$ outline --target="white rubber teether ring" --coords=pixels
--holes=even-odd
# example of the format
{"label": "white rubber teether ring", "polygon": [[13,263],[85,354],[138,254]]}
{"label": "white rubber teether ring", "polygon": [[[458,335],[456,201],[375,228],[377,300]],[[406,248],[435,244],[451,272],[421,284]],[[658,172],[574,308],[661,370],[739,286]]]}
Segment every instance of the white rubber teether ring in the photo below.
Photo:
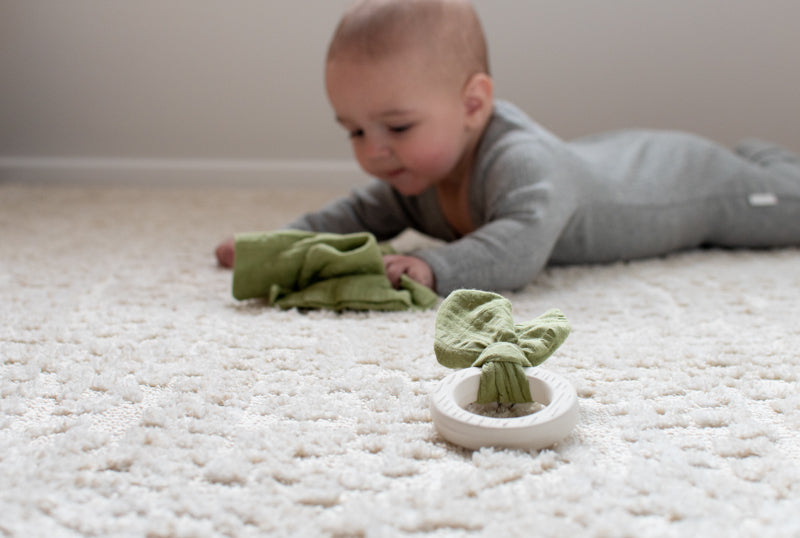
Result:
{"label": "white rubber teether ring", "polygon": [[578,401],[575,389],[566,379],[551,372],[537,368],[526,368],[525,372],[528,379],[533,400],[546,406],[539,411],[525,416],[510,418],[495,418],[478,415],[467,411],[465,407],[476,400],[481,372],[479,368],[467,368],[448,375],[431,395],[430,406],[434,424],[438,432],[448,441],[472,450],[487,446],[505,448],[538,449],[549,447],[569,435],[578,419]]}

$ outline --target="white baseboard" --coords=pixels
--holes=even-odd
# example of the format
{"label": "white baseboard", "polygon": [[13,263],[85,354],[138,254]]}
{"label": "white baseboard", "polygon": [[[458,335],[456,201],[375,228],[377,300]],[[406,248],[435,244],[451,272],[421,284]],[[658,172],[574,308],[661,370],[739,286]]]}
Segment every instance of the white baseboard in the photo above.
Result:
{"label": "white baseboard", "polygon": [[177,186],[252,186],[305,187],[342,189],[369,182],[368,178],[355,163],[345,160],[264,160],[214,159],[59,158],[43,157],[0,157],[0,181],[7,181],[35,183],[112,185]]}

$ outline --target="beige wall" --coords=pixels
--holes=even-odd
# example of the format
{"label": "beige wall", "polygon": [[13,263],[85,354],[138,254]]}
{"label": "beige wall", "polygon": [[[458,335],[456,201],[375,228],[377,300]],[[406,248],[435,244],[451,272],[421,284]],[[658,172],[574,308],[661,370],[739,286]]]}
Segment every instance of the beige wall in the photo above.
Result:
{"label": "beige wall", "polygon": [[[100,178],[194,177],[274,180],[288,170],[297,177],[349,177],[353,170],[345,137],[333,123],[322,89],[322,55],[344,0],[0,0],[0,177],[70,179],[95,175]],[[487,30],[498,96],[513,100],[556,133],[566,138],[602,130],[637,126],[692,130],[729,144],[746,135],[765,136],[800,152],[800,2],[793,0],[475,0]]]}

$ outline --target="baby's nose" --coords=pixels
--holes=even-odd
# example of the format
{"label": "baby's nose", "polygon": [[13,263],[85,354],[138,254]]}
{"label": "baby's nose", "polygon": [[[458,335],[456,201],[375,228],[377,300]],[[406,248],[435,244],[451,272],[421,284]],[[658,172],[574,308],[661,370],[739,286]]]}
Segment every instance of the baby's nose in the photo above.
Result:
{"label": "baby's nose", "polygon": [[365,152],[368,158],[373,159],[379,159],[387,157],[391,155],[391,147],[385,140],[379,139],[372,140],[369,140],[366,145]]}

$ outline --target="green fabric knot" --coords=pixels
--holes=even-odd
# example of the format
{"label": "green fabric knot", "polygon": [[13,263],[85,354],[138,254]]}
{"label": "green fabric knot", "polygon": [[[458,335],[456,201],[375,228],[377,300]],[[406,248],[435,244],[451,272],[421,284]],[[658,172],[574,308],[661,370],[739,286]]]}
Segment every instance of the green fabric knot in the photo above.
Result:
{"label": "green fabric knot", "polygon": [[457,369],[471,367],[480,367],[482,371],[477,399],[477,403],[515,403],[532,402],[529,384],[523,368],[540,365],[563,343],[570,331],[570,325],[564,314],[555,308],[526,323],[514,324],[510,302],[499,294],[475,290],[457,290],[445,299],[439,309],[436,320],[434,348],[438,361],[444,366]]}
{"label": "green fabric knot", "polygon": [[486,403],[494,401],[503,403],[518,402],[532,402],[529,385],[524,372],[524,368],[532,366],[518,345],[507,342],[495,342],[486,347],[472,366],[481,368],[482,374],[477,403]]}

